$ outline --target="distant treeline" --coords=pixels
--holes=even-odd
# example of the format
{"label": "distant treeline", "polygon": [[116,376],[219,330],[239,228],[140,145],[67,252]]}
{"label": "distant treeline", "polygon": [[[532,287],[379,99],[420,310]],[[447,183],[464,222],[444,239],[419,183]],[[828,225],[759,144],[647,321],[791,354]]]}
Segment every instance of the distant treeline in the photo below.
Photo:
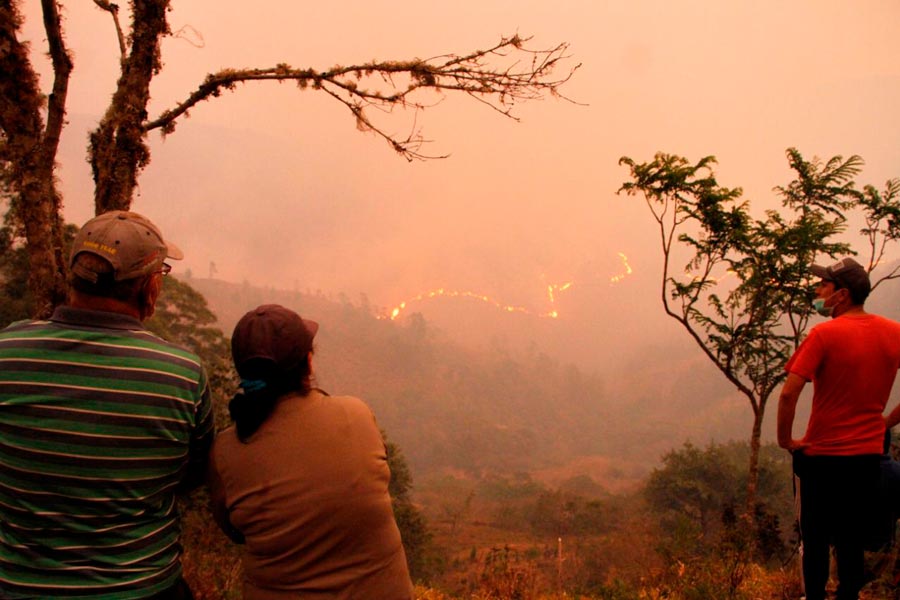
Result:
{"label": "distant treeline", "polygon": [[329,297],[320,292],[294,292],[195,278],[186,280],[206,297],[227,337],[236,319],[251,307],[268,302],[282,303],[321,323],[316,352],[317,383],[329,392],[359,396],[371,405],[381,425],[406,454],[415,473],[423,474],[449,468],[475,475],[492,472],[510,473],[562,465],[582,456],[617,457],[621,473],[630,477],[648,473],[663,452],[692,437],[701,444],[713,439],[725,440],[743,436],[742,405],[729,396],[729,391],[693,371],[692,364],[677,356],[664,356],[664,349],[651,348],[646,363],[613,378],[587,373],[574,366],[561,363],[537,349],[467,349],[453,342],[416,312],[397,322],[378,318],[365,297],[355,302],[344,296]]}

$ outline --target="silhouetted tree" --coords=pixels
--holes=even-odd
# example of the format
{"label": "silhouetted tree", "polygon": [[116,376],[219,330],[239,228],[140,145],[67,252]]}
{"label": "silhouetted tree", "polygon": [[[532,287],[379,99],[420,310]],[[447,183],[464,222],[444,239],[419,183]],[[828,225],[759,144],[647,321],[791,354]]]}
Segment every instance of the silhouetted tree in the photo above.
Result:
{"label": "silhouetted tree", "polygon": [[[410,160],[432,158],[421,151],[425,140],[417,128],[404,138],[390,133],[371,115],[397,106],[423,111],[427,104],[415,94],[419,90],[460,92],[481,101],[509,118],[515,102],[538,98],[547,93],[555,95],[577,67],[566,69],[559,78],[552,73],[566,58],[567,43],[540,50],[527,47],[528,39],[514,34],[485,49],[462,54],[448,54],[427,59],[369,62],[326,69],[296,68],[283,62],[267,68],[225,69],[210,74],[184,100],[152,119],[148,115],[152,79],[163,69],[160,41],[171,33],[167,19],[172,0],[133,0],[128,3],[130,27],[122,28],[119,6],[106,0],[94,0],[95,5],[110,14],[118,41],[121,68],[118,82],[106,111],[90,138],[88,157],[93,172],[95,213],[129,208],[139,173],[151,162],[146,137],[154,128],[165,134],[173,132],[179,119],[201,102],[235,89],[238,84],[256,81],[295,81],[299,88],[324,93],[344,105],[351,112],[359,128],[383,138],[395,151]],[[0,139],[0,170],[12,193],[14,206],[24,228],[30,263],[29,284],[38,313],[47,313],[63,299],[65,274],[60,212],[61,200],[56,181],[56,153],[65,118],[68,85],[73,65],[60,17],[64,0],[40,0],[53,73],[52,91],[45,97],[30,58],[28,43],[19,39],[22,18],[19,0],[0,0]]]}
{"label": "silhouetted tree", "polygon": [[[861,212],[867,225],[861,230],[870,243],[869,272],[884,255],[885,246],[900,238],[900,179],[888,180],[883,194],[870,185],[859,191],[854,183],[863,163],[859,156],[835,157],[823,163],[816,159],[807,162],[795,148],[787,149],[788,163],[797,175],[788,186],[776,188],[782,200],[782,211],[767,211],[763,220],[753,218],[739,188],[720,187],[712,170],[716,159],[710,155],[693,164],[683,157],[658,152],[651,162],[639,163],[625,156],[619,161],[630,168],[631,181],[624,183],[618,191],[643,196],[658,226],[663,257],[661,297],[666,314],[678,321],[707,357],[748,400],[753,413],[746,514],[753,515],[755,509],[762,425],[768,398],[785,377],[784,366],[804,336],[812,312],[809,267],[818,256],[831,257],[852,252],[848,244],[835,238],[845,232],[849,212]],[[896,268],[873,283],[873,290],[882,280],[900,277]],[[676,262],[686,260],[683,268]]]}

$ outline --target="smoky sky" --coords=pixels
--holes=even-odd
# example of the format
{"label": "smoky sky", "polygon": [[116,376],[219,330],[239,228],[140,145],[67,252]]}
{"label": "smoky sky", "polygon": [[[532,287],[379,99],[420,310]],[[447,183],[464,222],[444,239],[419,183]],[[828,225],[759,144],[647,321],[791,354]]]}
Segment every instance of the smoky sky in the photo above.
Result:
{"label": "smoky sky", "polygon": [[[169,18],[174,34],[162,46],[163,72],[153,81],[151,117],[187,96],[208,72],[225,67],[268,67],[280,62],[322,69],[338,64],[462,53],[492,45],[503,35],[534,36],[530,45],[543,48],[568,41],[570,58],[559,69],[582,65],[562,90],[573,102],[551,98],[515,106],[516,122],[468,98],[447,94],[424,98],[430,106],[424,113],[383,115],[387,130],[404,136],[416,124],[431,142],[425,150],[450,158],[408,164],[374,135],[358,132],[349,110],[325,96],[287,84],[249,84],[195,108],[168,138],[151,134],[152,162],[142,175],[133,209],[154,219],[187,254],[178,271],[282,288],[367,296],[373,305],[387,309],[435,288],[472,291],[537,314],[551,310],[547,286],[575,282],[557,300],[569,321],[558,327],[574,336],[555,345],[583,357],[616,340],[634,341],[675,329],[658,313],[659,242],[647,209],[639,199],[615,195],[628,173],[617,161],[623,154],[644,161],[660,150],[694,159],[715,154],[720,184],[743,188],[755,211],[777,206],[772,188],[790,181],[784,149],[796,146],[806,157],[860,154],[867,161],[860,182],[878,184],[900,175],[900,36],[900,5],[893,1],[724,2],[487,0],[314,3],[176,0]],[[118,51],[111,19],[88,2],[66,6],[67,37],[75,62],[59,164],[67,218],[80,223],[92,214],[92,188],[85,156],[87,133],[101,116],[115,83]],[[35,61],[45,52],[36,0],[23,3]],[[633,274],[613,285],[610,278],[623,273],[625,255]]]}

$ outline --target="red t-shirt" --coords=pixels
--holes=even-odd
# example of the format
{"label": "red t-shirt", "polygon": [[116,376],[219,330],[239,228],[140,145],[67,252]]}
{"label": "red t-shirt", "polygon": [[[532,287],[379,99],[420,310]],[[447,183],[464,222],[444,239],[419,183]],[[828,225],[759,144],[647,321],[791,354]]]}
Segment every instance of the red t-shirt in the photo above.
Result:
{"label": "red t-shirt", "polygon": [[814,327],[786,365],[786,370],[814,383],[814,392],[811,415],[803,441],[809,445],[805,452],[811,455],[843,455],[882,454],[884,427],[883,413],[900,364],[900,323],[875,315],[844,315]]}

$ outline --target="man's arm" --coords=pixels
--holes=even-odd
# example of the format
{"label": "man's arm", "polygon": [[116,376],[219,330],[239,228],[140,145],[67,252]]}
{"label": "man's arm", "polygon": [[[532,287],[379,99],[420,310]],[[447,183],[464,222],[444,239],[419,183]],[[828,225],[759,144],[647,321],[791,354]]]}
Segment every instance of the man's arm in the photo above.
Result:
{"label": "man's arm", "polygon": [[[779,446],[789,450],[799,449],[805,446],[801,442],[792,438],[792,432],[796,406],[802,391],[807,382],[803,377],[793,373],[789,373],[783,387],[779,398],[777,420],[777,436]],[[900,420],[900,412],[898,412],[898,420]]]}
{"label": "man's arm", "polygon": [[226,536],[234,542],[238,544],[244,544],[245,540],[244,535],[230,523],[229,513],[226,502],[225,489],[215,462],[214,454],[210,452],[210,466],[207,478],[207,485],[209,490],[210,500],[210,509],[215,521]]}
{"label": "man's arm", "polygon": [[196,411],[196,417],[197,421],[191,435],[188,452],[188,459],[182,479],[178,487],[178,493],[188,493],[205,482],[208,458],[215,434],[213,420],[212,405],[208,380],[204,370],[201,382],[202,389]]}

